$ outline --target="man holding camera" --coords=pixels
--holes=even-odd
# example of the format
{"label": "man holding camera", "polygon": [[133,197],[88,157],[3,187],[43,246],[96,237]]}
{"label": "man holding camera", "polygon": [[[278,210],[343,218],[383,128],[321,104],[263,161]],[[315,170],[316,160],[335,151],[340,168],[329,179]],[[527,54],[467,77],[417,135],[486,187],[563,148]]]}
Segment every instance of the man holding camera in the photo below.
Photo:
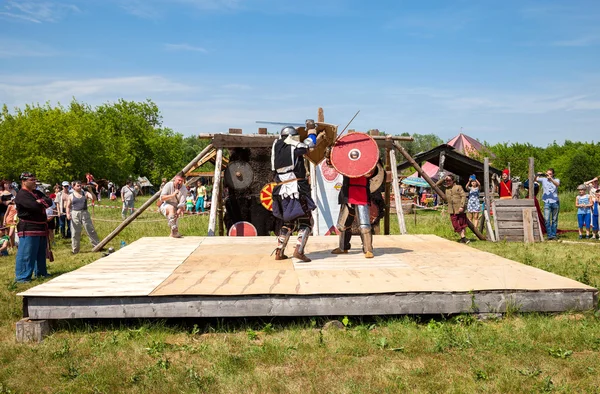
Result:
{"label": "man holding camera", "polygon": [[557,237],[557,230],[558,218],[560,203],[559,205],[558,187],[561,184],[559,179],[554,178],[554,168],[550,168],[544,173],[538,173],[536,180],[542,185],[542,200],[544,203],[544,215],[548,240],[555,240]]}
{"label": "man holding camera", "polygon": [[182,215],[185,209],[186,204],[187,190],[185,184],[185,176],[183,172],[179,172],[173,179],[172,181],[166,183],[162,189],[160,197],[161,204],[159,210],[168,219],[168,223],[171,231],[170,236],[174,238],[182,238],[178,230],[178,217]]}

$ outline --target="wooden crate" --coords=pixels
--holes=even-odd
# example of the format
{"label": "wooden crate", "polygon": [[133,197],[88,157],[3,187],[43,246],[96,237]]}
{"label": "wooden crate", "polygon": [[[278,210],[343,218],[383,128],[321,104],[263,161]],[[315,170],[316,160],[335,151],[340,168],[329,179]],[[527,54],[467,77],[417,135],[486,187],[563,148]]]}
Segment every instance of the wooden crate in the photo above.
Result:
{"label": "wooden crate", "polygon": [[543,240],[534,201],[529,199],[507,199],[505,200],[495,200],[492,204],[495,217],[497,239],[501,241],[526,242],[538,242]]}

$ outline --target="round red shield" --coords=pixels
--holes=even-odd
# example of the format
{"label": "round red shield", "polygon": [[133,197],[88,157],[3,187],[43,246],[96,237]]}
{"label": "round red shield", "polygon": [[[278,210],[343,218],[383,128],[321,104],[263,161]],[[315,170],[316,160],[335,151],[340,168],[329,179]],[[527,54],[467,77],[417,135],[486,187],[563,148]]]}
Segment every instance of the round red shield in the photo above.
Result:
{"label": "round red shield", "polygon": [[355,178],[363,176],[369,173],[376,165],[379,158],[379,152],[377,144],[370,136],[364,133],[356,133],[356,132],[341,137],[334,145],[331,152],[331,163],[338,172],[350,178]]}
{"label": "round red shield", "polygon": [[240,221],[231,226],[228,232],[228,236],[257,236],[257,231],[255,227],[250,222],[244,221]]}
{"label": "round red shield", "polygon": [[276,183],[272,182],[274,183],[269,183],[264,186],[263,187],[260,192],[260,200],[263,207],[270,211],[272,211],[272,202],[273,204],[272,194],[273,190],[276,185]]}

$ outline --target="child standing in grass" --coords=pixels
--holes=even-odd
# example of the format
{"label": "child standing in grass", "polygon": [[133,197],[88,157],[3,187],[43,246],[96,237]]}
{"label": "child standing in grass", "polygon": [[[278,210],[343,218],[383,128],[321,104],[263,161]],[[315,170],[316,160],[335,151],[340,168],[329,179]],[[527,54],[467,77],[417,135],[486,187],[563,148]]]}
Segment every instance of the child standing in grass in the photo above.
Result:
{"label": "child standing in grass", "polygon": [[586,238],[589,239],[590,237],[590,230],[591,212],[593,204],[592,200],[589,194],[586,193],[586,186],[582,184],[577,187],[579,194],[576,198],[576,203],[578,219],[579,229],[579,239],[583,239],[583,227],[586,226]]}
{"label": "child standing in grass", "polygon": [[0,256],[8,256],[8,249],[10,242],[8,235],[6,235],[6,230],[8,230],[4,227],[3,227],[1,228],[0,229]]}
{"label": "child standing in grass", "polygon": [[194,204],[194,200],[193,196],[190,195],[186,197],[186,212],[190,212],[191,213],[193,212]]}
{"label": "child standing in grass", "polygon": [[592,226],[594,235],[597,240],[600,240],[599,229],[599,214],[600,193],[600,189],[596,189],[595,191],[595,195],[592,195],[593,206],[592,209]]}
{"label": "child standing in grass", "polygon": [[475,175],[471,175],[467,184],[466,189],[468,193],[467,210],[467,217],[477,228],[480,216],[481,206],[479,198],[480,188],[480,182],[477,180]]}

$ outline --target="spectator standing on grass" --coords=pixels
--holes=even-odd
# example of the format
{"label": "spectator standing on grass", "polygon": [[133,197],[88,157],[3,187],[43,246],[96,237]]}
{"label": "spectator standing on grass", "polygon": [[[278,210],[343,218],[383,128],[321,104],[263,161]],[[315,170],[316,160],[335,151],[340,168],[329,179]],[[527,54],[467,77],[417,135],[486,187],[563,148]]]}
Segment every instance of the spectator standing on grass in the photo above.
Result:
{"label": "spectator standing on grass", "polygon": [[19,220],[17,226],[17,232],[19,239],[19,246],[16,257],[15,271],[16,277],[16,282],[21,283],[29,282],[34,274],[37,278],[48,276],[46,264],[47,240],[47,236],[48,232],[46,210],[52,203],[50,198],[36,188],[37,178],[31,173],[25,172],[20,175],[21,184],[21,188],[17,194],[15,201]]}
{"label": "spectator standing on grass", "polygon": [[558,193],[558,187],[560,184],[560,180],[554,177],[554,168],[550,168],[544,173],[539,173],[536,179],[542,186],[542,200],[544,203],[544,216],[546,225],[548,240],[555,240],[557,236],[558,217],[560,208]]}
{"label": "spectator standing on grass", "polygon": [[94,195],[82,189],[82,185],[80,181],[76,181],[73,186],[73,193],[69,195],[69,199],[66,208],[66,213],[67,219],[71,221],[71,229],[72,253],[75,254],[79,253],[80,249],[80,241],[82,228],[84,228],[93,247],[97,246],[100,242],[99,240],[89,213],[87,207],[88,200],[95,201]]}
{"label": "spectator standing on grass", "polygon": [[132,214],[134,210],[135,197],[137,196],[139,190],[136,185],[135,187],[132,187],[132,180],[128,179],[126,183],[121,190],[122,210],[121,214],[123,219]]}
{"label": "spectator standing on grass", "polygon": [[577,208],[577,213],[579,229],[579,239],[583,239],[583,228],[585,225],[586,231],[586,239],[590,239],[591,212],[593,204],[592,200],[590,195],[586,193],[586,187],[583,183],[577,187],[579,194],[576,198],[575,205]]}
{"label": "spectator standing on grass", "polygon": [[468,244],[470,241],[466,238],[465,233],[467,226],[466,205],[467,199],[465,191],[462,186],[456,183],[453,175],[450,174],[442,176],[436,185],[441,185],[442,183],[445,188],[445,192],[448,205],[448,211],[450,215],[451,221],[454,231],[460,235],[460,238],[458,242]]}
{"label": "spectator standing on grass", "polygon": [[600,197],[600,189],[596,189],[595,195],[591,195],[593,204],[592,209],[592,226],[594,235],[597,240],[600,240],[599,227],[599,219]]}
{"label": "spectator standing on grass", "polygon": [[10,244],[10,240],[7,234],[7,228],[5,227],[1,227],[0,230],[0,257],[7,256],[10,254],[8,252]]}
{"label": "spectator standing on grass", "polygon": [[2,223],[3,227],[7,227],[8,231],[8,235],[10,243],[10,248],[15,247],[16,243],[15,244],[16,227],[17,223],[16,222],[16,218],[17,214],[16,207],[14,200],[15,198],[11,196],[11,199],[8,201],[6,201],[7,209]]}
{"label": "spectator standing on grass", "polygon": [[69,186],[70,188],[69,182],[63,180],[62,185],[62,189],[56,194],[55,201],[56,205],[59,224],[60,233],[64,239],[70,239],[71,237],[70,220],[67,219],[66,211],[66,207],[69,199],[70,191]]}
{"label": "spectator standing on grass", "polygon": [[195,206],[196,212],[204,212],[205,201],[206,195],[206,188],[201,180],[197,180],[196,194],[197,194],[196,198],[196,202]]}
{"label": "spectator standing on grass", "polygon": [[468,193],[467,208],[467,217],[474,225],[476,227],[478,226],[479,218],[480,218],[481,206],[479,197],[480,191],[480,182],[477,180],[475,175],[471,175],[467,184],[466,189]]}

